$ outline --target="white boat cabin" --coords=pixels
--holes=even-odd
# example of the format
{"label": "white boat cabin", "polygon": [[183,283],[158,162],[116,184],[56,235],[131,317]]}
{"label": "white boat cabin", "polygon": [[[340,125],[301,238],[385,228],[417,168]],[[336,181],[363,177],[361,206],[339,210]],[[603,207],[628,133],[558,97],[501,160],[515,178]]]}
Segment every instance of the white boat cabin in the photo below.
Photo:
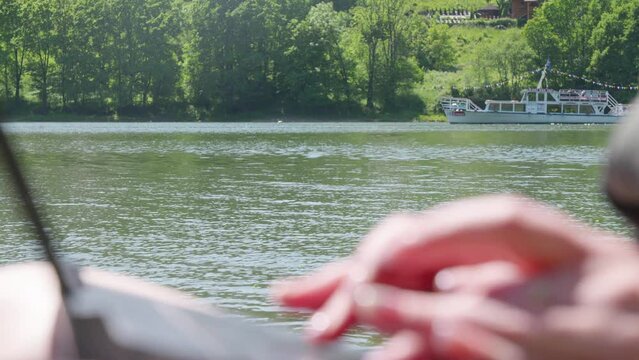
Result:
{"label": "white boat cabin", "polygon": [[523,91],[522,97],[520,101],[505,101],[487,100],[484,112],[494,112],[540,114],[568,114],[591,115],[602,115],[620,113],[624,112],[623,106],[618,104],[616,100],[606,91],[592,90],[571,90],[535,89],[528,89]]}

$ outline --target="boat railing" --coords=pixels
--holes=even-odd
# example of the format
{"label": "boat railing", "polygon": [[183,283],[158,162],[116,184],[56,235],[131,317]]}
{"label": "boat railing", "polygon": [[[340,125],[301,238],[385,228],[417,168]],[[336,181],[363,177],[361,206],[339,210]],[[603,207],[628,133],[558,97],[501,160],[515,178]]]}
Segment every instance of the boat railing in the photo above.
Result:
{"label": "boat railing", "polygon": [[610,109],[613,110],[619,106],[619,104],[613,96],[609,94],[607,94],[607,103]]}
{"label": "boat railing", "polygon": [[607,102],[610,96],[607,91],[591,90],[578,90],[570,89],[568,90],[564,89],[559,91],[559,97],[560,101],[577,101],[600,102]]}
{"label": "boat railing", "polygon": [[609,107],[611,115],[621,116],[625,114],[629,111],[629,105],[624,104],[620,104],[613,96],[608,93],[607,94],[607,106]]}
{"label": "boat railing", "polygon": [[439,101],[444,111],[457,111],[461,110],[466,111],[482,111],[482,109],[469,99],[465,98],[444,97]]}

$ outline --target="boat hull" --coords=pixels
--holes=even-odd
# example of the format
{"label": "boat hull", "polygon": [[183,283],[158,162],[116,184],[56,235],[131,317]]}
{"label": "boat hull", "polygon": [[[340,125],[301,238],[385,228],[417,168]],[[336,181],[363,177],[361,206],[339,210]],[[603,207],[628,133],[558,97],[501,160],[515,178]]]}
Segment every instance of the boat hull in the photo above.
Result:
{"label": "boat hull", "polygon": [[470,111],[460,112],[446,111],[446,115],[449,123],[454,124],[610,124],[618,122],[623,116],[611,115],[591,115],[569,114],[544,114],[522,113],[487,112],[483,111]]}

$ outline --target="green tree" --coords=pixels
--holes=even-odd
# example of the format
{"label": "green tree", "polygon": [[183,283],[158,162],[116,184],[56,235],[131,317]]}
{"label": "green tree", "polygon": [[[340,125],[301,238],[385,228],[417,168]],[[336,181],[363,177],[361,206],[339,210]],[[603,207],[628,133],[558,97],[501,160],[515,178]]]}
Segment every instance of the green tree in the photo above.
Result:
{"label": "green tree", "polygon": [[11,84],[10,67],[9,58],[9,54],[4,43],[0,42],[0,72],[1,72],[0,76],[2,85],[3,95],[4,101],[7,102],[11,95],[10,88]]}
{"label": "green tree", "polygon": [[103,69],[106,73],[108,96],[112,101],[113,108],[118,111],[128,111],[140,106],[145,107],[153,103],[159,104],[163,99],[172,98],[179,75],[177,60],[179,48],[176,40],[178,33],[175,10],[170,0],[100,0],[104,3],[102,9],[90,8],[93,21],[99,22],[105,35],[92,34],[93,37],[105,37],[103,44],[96,44],[92,52],[106,65]]}
{"label": "green tree", "polygon": [[189,92],[195,104],[217,111],[229,113],[271,108],[280,103],[286,80],[284,73],[286,66],[285,51],[289,48],[291,39],[289,24],[291,20],[305,15],[308,10],[304,0],[277,1],[273,0],[249,0],[245,1],[227,0],[212,2],[205,0],[199,0],[194,6],[192,13],[193,38],[189,46],[187,75]]}
{"label": "green tree", "polygon": [[547,0],[535,13],[535,17],[527,23],[524,34],[536,55],[537,64],[541,66],[545,62],[546,58],[550,58],[554,66],[577,75],[584,75],[591,61],[593,50],[589,39],[593,28],[600,21],[602,14],[609,10],[610,1],[591,0],[587,2],[583,0]]}
{"label": "green tree", "polygon": [[383,107],[388,109],[393,107],[395,99],[400,89],[409,82],[416,80],[417,68],[413,57],[413,50],[410,45],[410,34],[417,16],[411,11],[407,0],[390,1],[386,0],[362,0],[359,6],[353,9],[355,27],[359,33],[366,51],[365,69],[367,74],[366,97],[366,107],[373,110],[375,98],[380,98]]}
{"label": "green tree", "polygon": [[57,15],[54,19],[54,26],[56,30],[56,45],[54,49],[54,56],[58,62],[59,81],[57,85],[57,89],[61,98],[61,106],[64,111],[67,107],[68,96],[67,95],[68,89],[67,89],[69,73],[68,69],[69,65],[68,61],[64,61],[70,50],[71,44],[70,34],[72,30],[72,8],[73,0],[58,0],[57,4],[58,8]]}
{"label": "green tree", "polygon": [[350,19],[347,13],[334,11],[332,3],[319,3],[311,8],[303,21],[293,23],[292,30],[292,44],[286,52],[288,66],[285,72],[286,81],[285,86],[289,98],[294,104],[315,107],[344,102],[350,103],[352,99],[351,81],[353,64],[346,56],[342,43],[342,34],[346,31]]}
{"label": "green tree", "polygon": [[56,33],[54,19],[57,15],[56,8],[51,0],[30,0],[22,3],[25,20],[23,25],[25,29],[24,34],[25,40],[28,45],[32,59],[32,72],[38,94],[41,104],[41,109],[46,113],[49,108],[49,98],[50,78],[54,61],[54,54],[59,39]]}
{"label": "green tree", "polygon": [[112,20],[105,29],[109,35],[108,44],[106,55],[109,61],[111,74],[110,85],[110,90],[113,96],[115,108],[119,111],[127,111],[134,106],[136,91],[139,85],[139,78],[142,58],[141,43],[139,39],[144,25],[143,10],[144,4],[142,0],[111,0],[109,4],[108,13]]}
{"label": "green tree", "polygon": [[178,18],[178,13],[169,0],[146,0],[142,9],[142,13],[140,17],[141,23],[137,37],[139,44],[138,83],[142,106],[148,106],[151,98],[154,105],[161,105],[171,99],[175,93],[175,88],[179,78],[178,58],[180,57],[180,48],[177,41],[179,35]]}
{"label": "green tree", "polygon": [[471,72],[473,76],[472,83],[483,85],[498,83],[503,84],[494,89],[490,88],[483,91],[480,95],[519,98],[521,88],[530,81],[528,73],[535,68],[533,52],[519,31],[511,31],[499,37],[490,40],[475,49],[472,55]]}
{"label": "green tree", "polygon": [[594,50],[588,71],[596,78],[618,84],[625,84],[630,81],[635,82],[639,77],[639,0],[616,0],[611,11],[604,14],[598,25],[594,28],[591,39],[591,45]]}
{"label": "green tree", "polygon": [[366,48],[366,59],[365,63],[367,75],[366,98],[366,107],[371,110],[373,109],[376,89],[375,85],[378,74],[379,62],[379,44],[386,39],[382,14],[383,0],[366,0],[363,4],[353,9],[354,19],[355,25],[361,37]]}
{"label": "green tree", "polygon": [[112,76],[110,48],[111,43],[109,39],[111,32],[110,24],[111,19],[108,0],[63,0],[59,4],[59,15],[56,19],[59,39],[56,51],[56,61],[58,65],[59,74],[56,88],[62,100],[62,107],[93,113],[107,112],[107,104],[112,102],[113,97],[109,91],[109,83]]}
{"label": "green tree", "polygon": [[[419,32],[414,37],[416,44],[416,56],[420,66],[424,69],[431,70],[445,71],[451,69],[455,63],[458,56],[454,40],[450,34],[448,26],[443,24],[433,24],[424,31],[423,27],[419,27]],[[422,36],[425,31],[426,36]]]}
{"label": "green tree", "polygon": [[21,92],[23,75],[24,75],[28,50],[26,18],[24,6],[24,2],[17,0],[0,0],[0,21],[2,42],[8,55],[8,64],[12,77],[14,101],[17,105],[21,100]]}

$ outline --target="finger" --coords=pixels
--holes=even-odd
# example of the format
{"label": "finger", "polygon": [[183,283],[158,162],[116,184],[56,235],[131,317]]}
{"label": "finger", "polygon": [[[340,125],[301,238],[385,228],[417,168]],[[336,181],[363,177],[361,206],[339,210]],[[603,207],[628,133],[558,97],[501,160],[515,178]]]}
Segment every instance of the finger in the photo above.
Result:
{"label": "finger", "polygon": [[431,354],[427,339],[424,335],[414,331],[405,330],[396,334],[384,344],[382,348],[378,349],[366,354],[362,360],[426,360],[431,359]]}
{"label": "finger", "polygon": [[307,337],[313,342],[318,343],[324,343],[336,339],[354,323],[354,313],[353,309],[352,296],[348,289],[340,288],[332,295],[324,306],[314,314],[309,322],[306,332]]}
{"label": "finger", "polygon": [[413,225],[403,227],[410,230],[408,235],[405,231],[400,238],[390,236],[391,241],[379,237],[390,233],[382,230],[374,232],[368,240],[377,246],[363,246],[359,258],[370,258],[373,264],[380,268],[380,273],[400,270],[406,273],[415,273],[428,270],[438,270],[448,267],[462,265],[470,265],[490,261],[501,260],[511,262],[519,266],[524,273],[532,273],[583,260],[592,249],[584,239],[592,236],[591,231],[586,231],[567,216],[555,210],[528,200],[510,197],[497,196],[471,199],[446,205],[425,213],[413,221]]}
{"label": "finger", "polygon": [[480,293],[484,293],[490,289],[494,289],[521,282],[525,277],[517,267],[511,263],[499,261],[485,263],[469,266],[461,266],[449,268],[439,271],[436,275],[434,281],[434,290],[439,291],[462,291]]}
{"label": "finger", "polygon": [[354,323],[355,319],[353,300],[353,290],[361,284],[367,284],[374,281],[374,273],[370,267],[358,262],[352,261],[346,268],[346,274],[342,275],[342,280],[339,287],[333,291],[328,299],[312,317],[306,332],[310,340],[317,343],[321,343],[333,340],[338,337]]}
{"label": "finger", "polygon": [[493,332],[488,331],[469,322],[436,321],[433,324],[431,345],[436,353],[449,359],[458,359],[515,360],[522,360],[527,358],[524,349],[514,342]]}
{"label": "finger", "polygon": [[340,261],[328,264],[309,276],[287,279],[274,284],[271,288],[271,296],[278,302],[286,306],[304,308],[316,309],[322,306],[326,301],[336,290],[348,272],[352,263],[350,259],[345,259]]}
{"label": "finger", "polygon": [[430,333],[434,321],[461,322],[468,322],[510,339],[517,339],[528,333],[533,327],[534,319],[523,311],[500,302],[472,294],[460,293],[428,293],[404,290],[387,286],[375,285],[361,285],[353,291],[353,304],[356,321],[374,326],[383,331],[393,333],[403,329],[409,329],[424,333]]}

